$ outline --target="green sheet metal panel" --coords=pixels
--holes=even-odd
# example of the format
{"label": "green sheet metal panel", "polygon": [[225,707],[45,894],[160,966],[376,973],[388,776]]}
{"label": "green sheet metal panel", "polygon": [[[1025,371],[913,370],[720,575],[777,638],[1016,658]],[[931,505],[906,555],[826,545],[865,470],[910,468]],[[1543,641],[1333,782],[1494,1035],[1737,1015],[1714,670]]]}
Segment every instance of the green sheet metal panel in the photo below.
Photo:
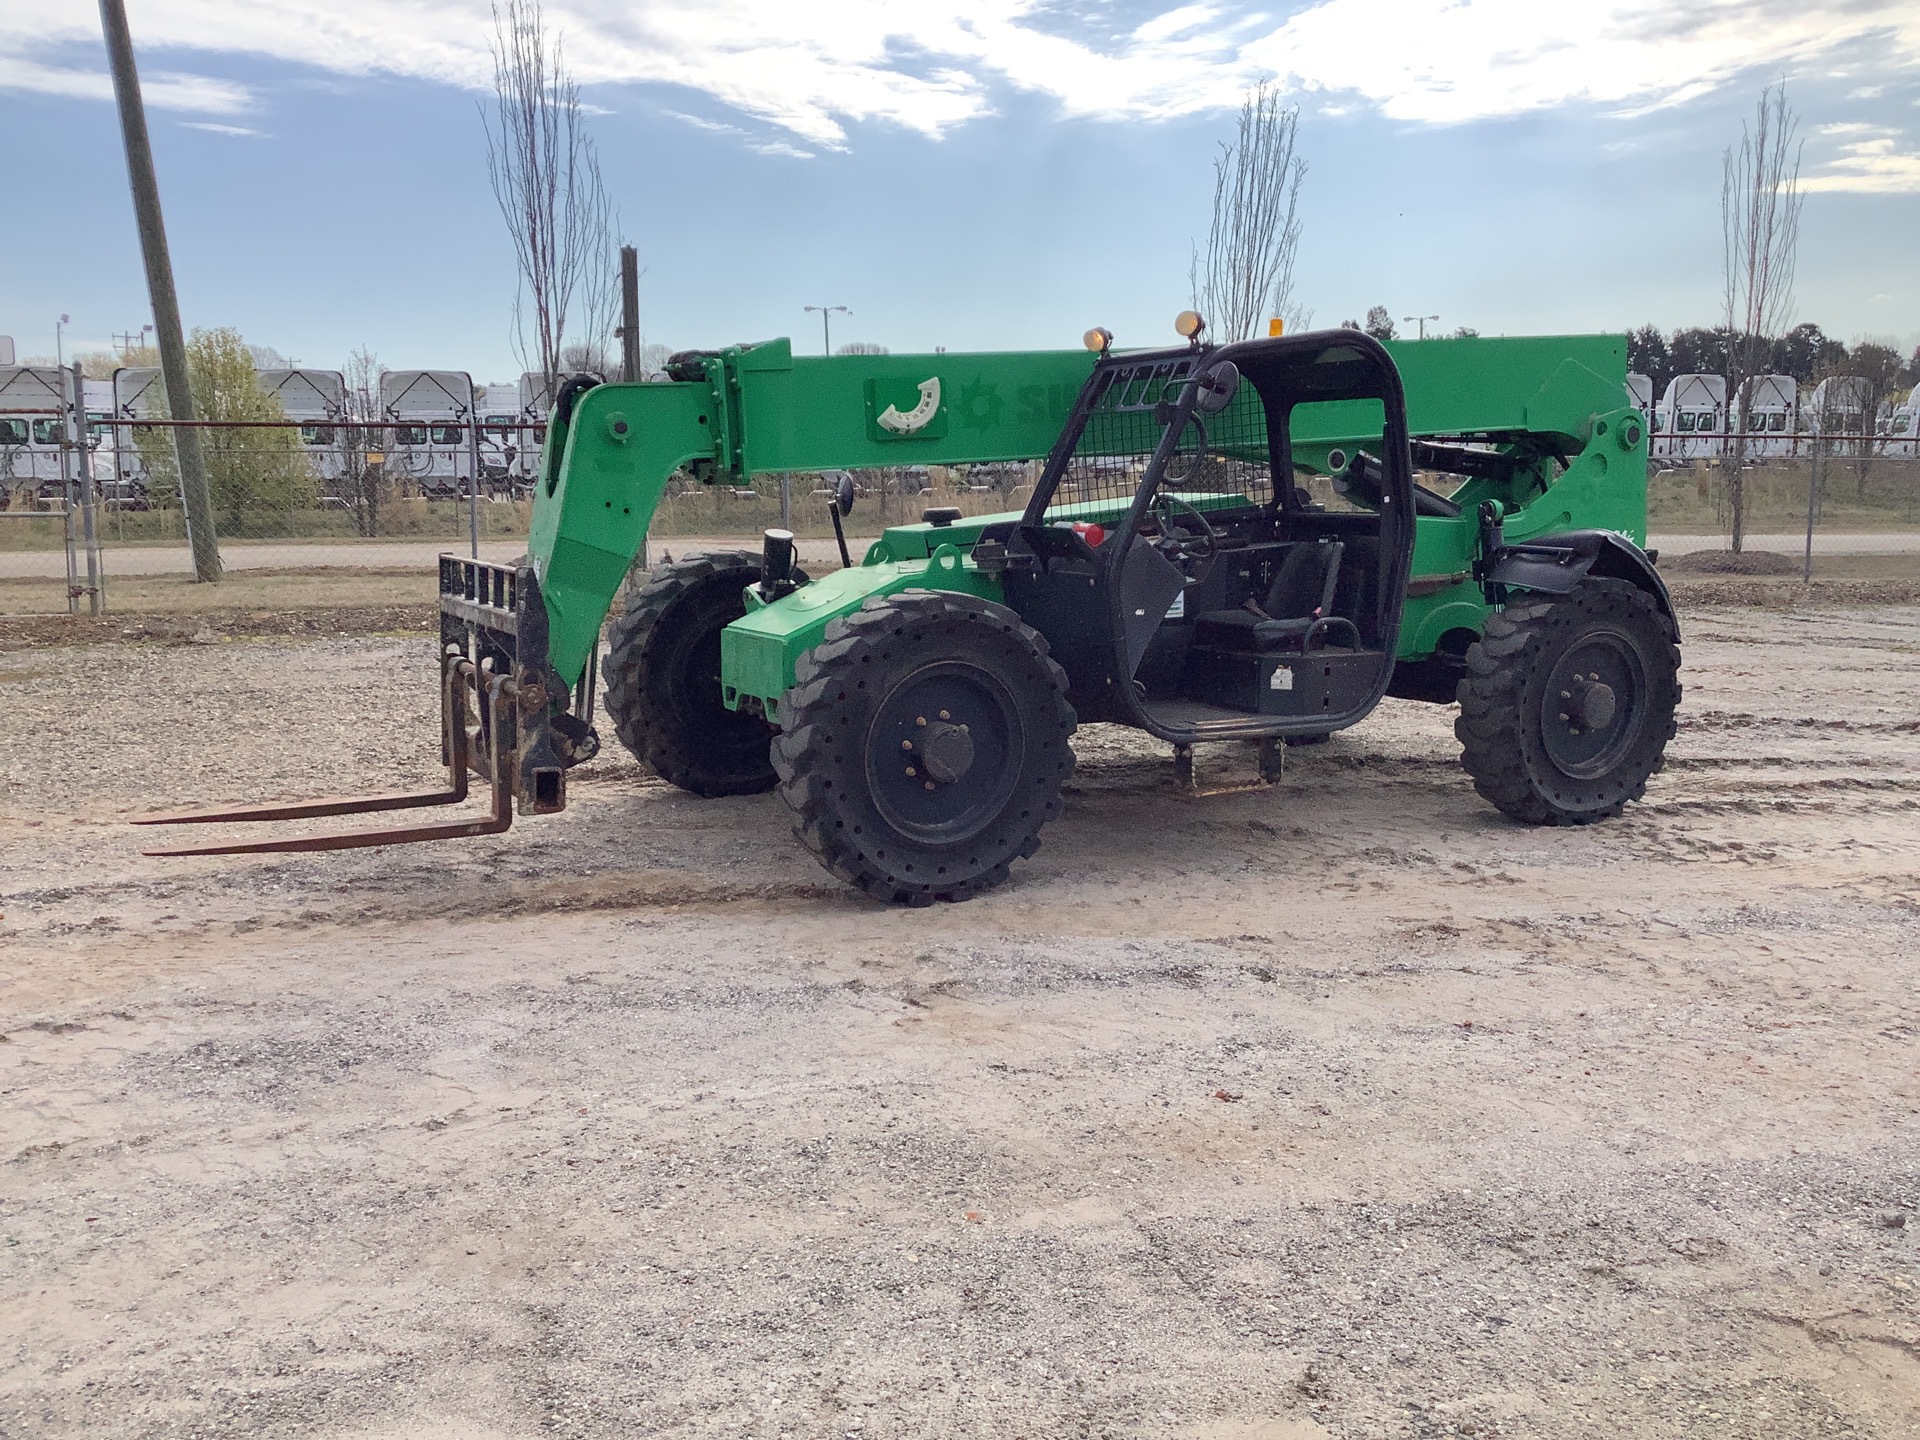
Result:
{"label": "green sheet metal panel", "polygon": [[670,477],[681,465],[712,456],[712,390],[701,384],[605,384],[588,391],[577,400],[569,425],[550,424],[529,534],[529,553],[548,608],[550,659],[569,685],[579,680],[612,601],[627,574]]}
{"label": "green sheet metal panel", "polygon": [[733,370],[738,383],[741,442],[739,461],[743,472],[867,468],[1032,459],[1049,453],[1095,360],[1087,350],[796,357],[783,339],[739,351]]}
{"label": "green sheet metal panel", "polygon": [[721,652],[724,701],[732,709],[745,697],[758,698],[770,719],[778,719],[778,701],[794,681],[794,668],[800,657],[820,643],[831,621],[856,610],[870,599],[913,589],[959,591],[1003,603],[1003,592],[997,576],[981,572],[953,545],[940,545],[925,559],[872,563],[832,572],[769,605],[754,604],[746,616],[721,631]]}

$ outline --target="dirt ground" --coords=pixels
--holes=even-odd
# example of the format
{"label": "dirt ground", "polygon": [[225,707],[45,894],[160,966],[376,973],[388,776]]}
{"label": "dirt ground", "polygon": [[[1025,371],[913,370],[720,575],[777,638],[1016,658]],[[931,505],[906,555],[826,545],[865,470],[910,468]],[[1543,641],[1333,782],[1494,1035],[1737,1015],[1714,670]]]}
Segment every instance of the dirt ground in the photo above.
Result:
{"label": "dirt ground", "polygon": [[49,648],[28,636],[0,655],[0,912],[0,1436],[936,1436],[1307,1440],[1307,1436],[1920,1436],[1920,606],[1695,610],[1685,618],[1686,704],[1668,769],[1622,821],[1575,832],[1517,828],[1480,803],[1454,760],[1450,710],[1391,702],[1362,727],[1291,755],[1285,783],[1267,794],[1189,801],[1174,794],[1164,753],[1121,731],[1084,730],[1068,810],[1008,887],[968,906],[889,912],[845,890],[794,845],[775,796],[702,803],[644,777],[616,750],[574,776],[572,810],[485,841],[300,858],[143,860],[129,816],[167,804],[408,787],[433,780],[431,646],[423,635],[333,634]]}

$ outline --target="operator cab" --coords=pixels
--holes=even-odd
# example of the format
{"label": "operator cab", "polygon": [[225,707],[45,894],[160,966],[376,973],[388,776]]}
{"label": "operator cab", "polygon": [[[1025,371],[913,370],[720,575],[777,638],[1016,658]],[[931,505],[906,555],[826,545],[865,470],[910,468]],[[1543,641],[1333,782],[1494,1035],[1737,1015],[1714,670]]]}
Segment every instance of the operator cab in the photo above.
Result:
{"label": "operator cab", "polygon": [[989,564],[1004,545],[1007,603],[1044,636],[1069,678],[1071,699],[1082,721],[1116,720],[1173,741],[1320,735],[1359,721],[1378,703],[1391,675],[1413,541],[1415,504],[1402,389],[1392,360],[1370,337],[1343,330],[1170,351],[1101,356],[1020,520],[982,536]]}

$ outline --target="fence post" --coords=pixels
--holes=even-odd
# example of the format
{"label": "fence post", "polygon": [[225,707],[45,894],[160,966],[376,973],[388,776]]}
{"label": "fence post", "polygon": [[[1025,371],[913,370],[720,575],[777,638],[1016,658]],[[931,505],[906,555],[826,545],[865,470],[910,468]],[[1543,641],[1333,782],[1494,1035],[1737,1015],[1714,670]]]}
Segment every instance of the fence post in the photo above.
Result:
{"label": "fence post", "polygon": [[72,419],[76,488],[80,506],[86,570],[89,613],[98,616],[104,608],[94,500],[95,496],[84,399],[84,374],[81,364],[77,362],[72,367],[73,406]]}
{"label": "fence post", "polygon": [[780,479],[780,506],[781,528],[791,531],[791,472],[782,472]]}
{"label": "fence post", "polygon": [[61,454],[61,506],[68,612],[77,615],[79,611],[78,599],[81,592],[75,548],[74,519],[74,490],[67,455],[63,447]]}
{"label": "fence post", "polygon": [[469,436],[470,462],[469,498],[470,520],[470,545],[472,558],[479,559],[479,532],[478,507],[480,472],[480,450],[479,445],[480,417],[477,409],[470,412]]}

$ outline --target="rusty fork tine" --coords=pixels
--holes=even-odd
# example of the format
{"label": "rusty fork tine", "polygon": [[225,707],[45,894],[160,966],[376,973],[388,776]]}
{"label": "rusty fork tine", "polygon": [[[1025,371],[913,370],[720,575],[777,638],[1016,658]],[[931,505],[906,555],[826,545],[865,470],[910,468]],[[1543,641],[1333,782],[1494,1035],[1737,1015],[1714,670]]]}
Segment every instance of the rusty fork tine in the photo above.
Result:
{"label": "rusty fork tine", "polygon": [[[497,676],[486,686],[483,701],[488,739],[492,805],[487,817],[428,825],[261,841],[160,848],[141,852],[156,857],[230,854],[301,853],[369,847],[501,833],[512,826],[511,757],[498,716],[507,684]],[[464,800],[469,792],[465,693],[462,667],[448,665],[443,688],[443,740],[447,749],[450,787],[443,791],[292,803],[144,818],[136,824],[219,823],[308,818],[450,804]]]}
{"label": "rusty fork tine", "polygon": [[461,786],[449,790],[332,799],[235,808],[230,810],[190,812],[138,818],[130,822],[137,825],[162,825],[283,820],[376,812],[458,803],[466,797],[466,787]]}
{"label": "rusty fork tine", "polygon": [[303,853],[371,847],[502,833],[511,826],[510,796],[505,815],[497,803],[489,817],[469,821],[274,840],[144,850],[143,855],[159,857],[279,853]]}

